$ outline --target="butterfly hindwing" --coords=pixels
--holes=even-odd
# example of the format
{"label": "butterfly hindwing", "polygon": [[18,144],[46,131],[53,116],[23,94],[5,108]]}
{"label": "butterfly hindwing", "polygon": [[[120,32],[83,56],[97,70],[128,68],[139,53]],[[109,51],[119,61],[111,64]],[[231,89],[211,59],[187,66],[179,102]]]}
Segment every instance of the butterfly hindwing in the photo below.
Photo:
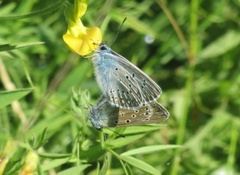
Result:
{"label": "butterfly hindwing", "polygon": [[169,112],[160,104],[156,102],[152,102],[148,104],[143,104],[143,106],[138,109],[134,110],[119,109],[118,118],[118,123],[115,127],[124,126],[141,125],[159,122],[165,120],[169,117]]}
{"label": "butterfly hindwing", "polygon": [[130,109],[123,109],[116,107],[110,105],[105,97],[103,97],[92,109],[90,112],[90,119],[92,123],[95,128],[100,129],[104,127],[116,127],[125,126],[142,125],[146,124],[159,122],[165,120],[169,117],[169,112],[160,104],[156,102],[152,102],[148,104],[143,104],[143,106],[139,108],[134,110]]}
{"label": "butterfly hindwing", "polygon": [[98,103],[92,107],[91,111],[90,109],[89,117],[92,124],[95,128],[100,130],[101,129],[104,127],[115,127],[116,125],[117,124],[110,121],[113,121],[118,120],[118,114],[119,108],[117,107],[112,106],[108,103],[106,98],[104,97],[102,97]]}

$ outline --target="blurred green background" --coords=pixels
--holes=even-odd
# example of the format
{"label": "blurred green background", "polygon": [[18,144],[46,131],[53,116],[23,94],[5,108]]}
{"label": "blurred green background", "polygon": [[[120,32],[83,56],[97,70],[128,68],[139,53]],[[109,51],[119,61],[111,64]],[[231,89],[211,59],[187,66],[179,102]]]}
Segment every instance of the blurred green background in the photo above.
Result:
{"label": "blurred green background", "polygon": [[[102,94],[95,80],[91,60],[71,53],[63,41],[61,36],[67,31],[67,24],[63,13],[67,5],[66,1],[27,0],[15,1],[1,1],[0,8],[0,108],[0,174],[20,174],[28,163],[28,157],[32,151],[37,158],[31,170],[38,174],[120,174],[201,174],[210,174],[215,175],[224,174],[240,174],[239,130],[240,124],[239,118],[240,112],[240,60],[240,4],[239,0],[200,1],[196,0],[188,1],[143,1],[89,0],[88,9],[82,20],[86,27],[99,26],[103,34],[103,41],[109,45],[114,41],[123,19],[128,17],[112,46],[113,50],[124,56],[150,76],[162,87],[163,93],[158,101],[166,107],[171,115],[167,121],[161,124],[124,128],[120,128],[114,131],[126,136],[122,138],[111,130],[103,130],[110,136],[104,141],[104,134],[92,127],[88,119],[88,110],[89,104],[95,104]],[[74,88],[78,107],[74,113],[71,109],[71,96]],[[132,150],[138,150],[138,153],[122,154]],[[18,101],[9,105],[14,99]],[[155,151],[152,146],[157,146]]]}

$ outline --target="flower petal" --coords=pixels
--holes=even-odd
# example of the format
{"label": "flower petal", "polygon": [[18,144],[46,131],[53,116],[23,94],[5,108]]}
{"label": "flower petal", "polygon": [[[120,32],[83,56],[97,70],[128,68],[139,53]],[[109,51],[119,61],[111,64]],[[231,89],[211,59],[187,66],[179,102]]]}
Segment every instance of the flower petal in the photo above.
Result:
{"label": "flower petal", "polygon": [[99,42],[101,42],[102,38],[101,32],[99,28],[95,27],[91,27],[93,28],[85,28],[86,34],[79,35],[78,37],[73,36],[69,31],[65,34],[63,35],[63,39],[70,49],[71,50],[74,52],[75,52],[80,55],[86,55],[90,53],[94,50],[96,49],[96,41]]}

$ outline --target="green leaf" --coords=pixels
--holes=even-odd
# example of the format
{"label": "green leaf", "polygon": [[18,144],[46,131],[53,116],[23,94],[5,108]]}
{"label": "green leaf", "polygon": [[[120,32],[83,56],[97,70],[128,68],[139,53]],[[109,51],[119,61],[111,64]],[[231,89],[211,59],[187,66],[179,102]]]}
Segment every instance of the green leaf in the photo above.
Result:
{"label": "green leaf", "polygon": [[161,173],[161,172],[145,162],[142,161],[133,157],[129,156],[122,156],[121,154],[120,158],[124,161],[144,171],[150,174],[156,175],[160,175]]}
{"label": "green leaf", "polygon": [[139,135],[128,136],[124,138],[121,138],[123,137],[117,139],[111,140],[110,139],[105,142],[106,146],[113,148],[121,147],[128,144],[140,139],[140,138],[144,137],[145,134],[137,134]]}
{"label": "green leaf", "polygon": [[144,154],[158,151],[162,150],[173,149],[177,148],[181,148],[183,146],[177,145],[156,145],[152,146],[147,146],[135,149],[133,149],[129,151],[127,151],[121,154],[122,156],[126,156],[140,154]]}
{"label": "green leaf", "polygon": [[[146,125],[142,125],[136,126],[126,127],[112,128],[115,129],[115,132],[125,136],[126,135],[131,134],[144,133],[146,134],[148,132],[157,130],[162,129],[160,128],[164,126],[163,124],[150,124]],[[103,128],[104,133],[112,134],[113,132],[107,128]]]}
{"label": "green leaf", "polygon": [[56,174],[61,175],[69,175],[80,174],[80,172],[81,172],[85,169],[91,165],[79,165],[81,166],[76,166],[65,170],[58,173]]}
{"label": "green leaf", "polygon": [[17,100],[25,96],[31,92],[32,92],[33,89],[27,88],[25,89],[20,89],[12,91],[4,91],[0,92],[0,108],[2,108],[12,103],[12,102]]}
{"label": "green leaf", "polygon": [[99,175],[103,175],[107,174],[108,169],[109,165],[109,160],[105,155],[105,158],[103,164],[99,173]]}
{"label": "green leaf", "polygon": [[12,50],[22,48],[32,46],[44,44],[44,42],[30,42],[32,43],[28,43],[16,45],[6,44],[0,45],[0,53],[1,51],[5,51]]}
{"label": "green leaf", "polygon": [[64,154],[50,153],[38,153],[40,157],[47,158],[56,159],[60,159],[64,158],[69,157],[72,155],[70,154]]}
{"label": "green leaf", "polygon": [[42,169],[43,171],[47,171],[48,170],[59,166],[68,162],[69,158],[62,158],[64,159],[59,159],[53,160],[42,165]]}
{"label": "green leaf", "polygon": [[200,55],[199,54],[199,58],[203,58],[201,59],[207,58],[216,57],[226,53],[227,52],[232,49],[236,48],[240,43],[240,37],[239,32],[234,31],[230,31],[228,32],[222,36],[218,37],[220,38],[216,40],[203,49]]}

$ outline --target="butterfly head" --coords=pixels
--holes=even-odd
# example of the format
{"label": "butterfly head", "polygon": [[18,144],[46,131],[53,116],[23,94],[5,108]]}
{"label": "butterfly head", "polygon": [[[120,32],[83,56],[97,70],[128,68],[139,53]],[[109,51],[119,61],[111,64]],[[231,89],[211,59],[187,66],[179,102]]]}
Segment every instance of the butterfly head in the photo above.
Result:
{"label": "butterfly head", "polygon": [[102,128],[102,126],[99,117],[98,119],[97,109],[94,108],[94,107],[90,110],[89,114],[89,118],[91,122],[91,123],[97,130],[101,130]]}
{"label": "butterfly head", "polygon": [[103,42],[99,44],[98,51],[101,52],[110,52],[111,50],[111,48],[107,46],[104,42]]}

